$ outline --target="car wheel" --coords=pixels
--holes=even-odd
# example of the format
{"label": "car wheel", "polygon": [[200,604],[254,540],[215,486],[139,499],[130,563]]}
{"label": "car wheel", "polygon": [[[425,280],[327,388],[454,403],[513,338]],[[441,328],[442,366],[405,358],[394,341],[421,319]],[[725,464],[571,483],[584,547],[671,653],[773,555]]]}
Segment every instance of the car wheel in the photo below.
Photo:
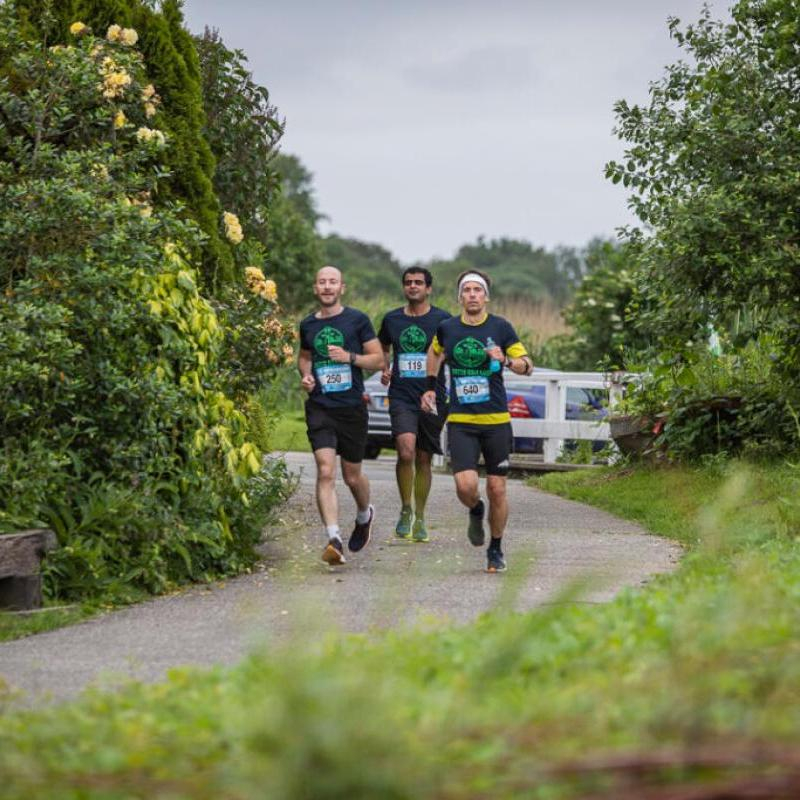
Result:
{"label": "car wheel", "polygon": [[365,458],[372,460],[377,459],[381,451],[381,447],[377,444],[372,442],[368,442],[365,449]]}

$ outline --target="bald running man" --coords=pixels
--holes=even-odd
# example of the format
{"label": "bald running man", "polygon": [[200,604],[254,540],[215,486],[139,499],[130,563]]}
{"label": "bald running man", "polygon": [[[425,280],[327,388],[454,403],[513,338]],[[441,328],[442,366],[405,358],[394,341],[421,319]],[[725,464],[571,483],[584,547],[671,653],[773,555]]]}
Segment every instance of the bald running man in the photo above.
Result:
{"label": "bald running man", "polygon": [[423,411],[432,411],[436,406],[436,385],[442,364],[446,362],[450,370],[450,403],[447,421],[451,461],[458,499],[469,511],[467,534],[470,542],[477,548],[485,543],[485,505],[480,495],[478,465],[481,454],[485,464],[491,538],[487,551],[487,572],[499,572],[507,569],[501,542],[508,518],[506,484],[513,438],[503,378],[503,367],[517,374],[528,375],[533,372],[533,363],[510,323],[503,318],[487,312],[491,282],[487,275],[477,269],[460,274],[456,285],[463,313],[440,323],[427,354],[426,374],[427,388],[420,401]]}
{"label": "bald running man", "polygon": [[305,406],[308,439],[313,451],[317,469],[316,498],[327,542],[321,558],[331,566],[345,564],[344,549],[338,521],[338,502],[336,492],[336,456],[340,455],[342,476],[356,503],[357,517],[347,545],[351,552],[359,552],[369,541],[375,515],[374,507],[370,503],[370,484],[361,467],[367,439],[368,415],[363,399],[363,369],[374,371],[383,367],[383,351],[369,318],[363,312],[341,305],[345,287],[341,272],[334,266],[325,266],[317,272],[313,289],[319,308],[300,322],[300,349],[298,359],[301,387],[308,395]]}

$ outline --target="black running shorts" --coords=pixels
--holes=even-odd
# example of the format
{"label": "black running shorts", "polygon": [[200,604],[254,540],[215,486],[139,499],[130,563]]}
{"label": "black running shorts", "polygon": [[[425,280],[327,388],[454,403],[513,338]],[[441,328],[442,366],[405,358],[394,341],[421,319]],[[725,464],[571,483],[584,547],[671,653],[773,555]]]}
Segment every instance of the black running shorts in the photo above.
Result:
{"label": "black running shorts", "polygon": [[364,405],[335,408],[326,408],[310,400],[305,403],[305,413],[308,438],[313,451],[324,448],[331,448],[346,461],[354,463],[362,462],[366,445],[368,428],[368,412]]}
{"label": "black running shorts", "polygon": [[479,458],[483,455],[487,475],[506,476],[509,469],[509,458],[513,448],[513,437],[511,423],[488,425],[450,422],[448,426],[448,442],[453,473],[469,470],[478,470]]}
{"label": "black running shorts", "polygon": [[430,414],[419,409],[412,409],[402,406],[390,405],[390,413],[392,433],[393,437],[406,433],[413,433],[416,437],[416,447],[432,454],[442,454],[441,443],[441,432],[444,424],[445,416],[441,411],[439,415]]}

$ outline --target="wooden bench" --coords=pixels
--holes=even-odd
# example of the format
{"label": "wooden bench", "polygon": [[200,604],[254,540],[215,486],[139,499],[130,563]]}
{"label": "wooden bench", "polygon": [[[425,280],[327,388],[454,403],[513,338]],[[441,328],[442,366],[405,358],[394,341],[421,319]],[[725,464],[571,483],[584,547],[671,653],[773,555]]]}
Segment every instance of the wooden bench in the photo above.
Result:
{"label": "wooden bench", "polygon": [[40,568],[42,558],[46,552],[55,548],[57,544],[56,534],[50,529],[34,529],[12,534],[0,534],[0,609],[19,610],[38,608],[42,606],[42,584]]}

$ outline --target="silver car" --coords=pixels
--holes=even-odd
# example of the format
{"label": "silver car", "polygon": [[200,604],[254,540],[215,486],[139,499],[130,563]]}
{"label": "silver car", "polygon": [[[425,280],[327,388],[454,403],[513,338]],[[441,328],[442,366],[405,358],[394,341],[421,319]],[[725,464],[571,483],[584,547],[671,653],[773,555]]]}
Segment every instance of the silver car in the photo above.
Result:
{"label": "silver car", "polygon": [[381,384],[381,372],[379,371],[364,381],[364,401],[368,410],[368,436],[365,457],[369,459],[377,458],[382,448],[394,448],[394,442],[391,431],[391,423],[389,413],[388,387]]}

